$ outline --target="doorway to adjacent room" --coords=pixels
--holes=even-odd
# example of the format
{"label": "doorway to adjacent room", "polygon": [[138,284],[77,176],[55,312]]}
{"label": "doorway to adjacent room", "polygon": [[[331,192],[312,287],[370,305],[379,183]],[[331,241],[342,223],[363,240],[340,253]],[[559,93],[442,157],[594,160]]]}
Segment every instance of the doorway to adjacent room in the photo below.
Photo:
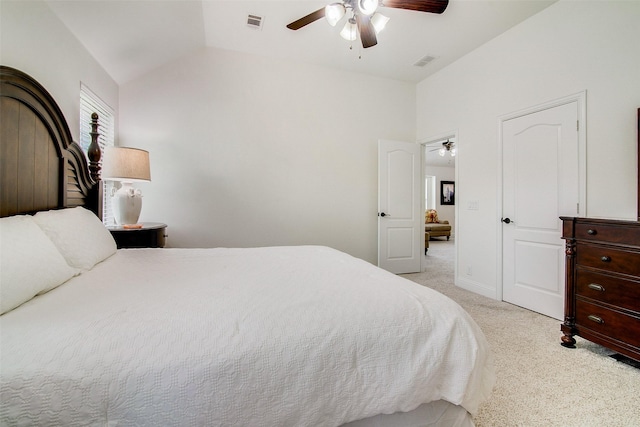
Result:
{"label": "doorway to adjacent room", "polygon": [[[422,166],[423,174],[423,197],[422,204],[425,215],[425,221],[439,221],[435,223],[425,224],[424,238],[425,242],[425,257],[422,271],[429,265],[429,248],[432,243],[440,240],[453,241],[455,234],[455,228],[456,208],[452,192],[455,187],[456,175],[457,132],[449,132],[420,142],[422,148],[423,158]],[[438,227],[443,230],[433,231],[427,236],[426,227],[432,228]],[[454,243],[454,250],[450,251],[453,258],[452,260],[455,264],[456,252]]]}

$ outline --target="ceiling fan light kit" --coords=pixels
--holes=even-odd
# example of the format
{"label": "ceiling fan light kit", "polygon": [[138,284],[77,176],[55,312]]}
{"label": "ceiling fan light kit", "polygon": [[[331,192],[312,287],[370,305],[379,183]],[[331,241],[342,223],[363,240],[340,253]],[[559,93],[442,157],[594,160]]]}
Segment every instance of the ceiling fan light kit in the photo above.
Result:
{"label": "ceiling fan light kit", "polygon": [[[448,140],[444,142],[442,142],[442,147],[438,149],[437,149],[439,156],[444,157],[447,152],[449,152],[451,156],[451,157],[455,157],[457,153],[457,150],[454,144],[454,142]],[[436,150],[432,150],[430,151],[434,151]]]}
{"label": "ceiling fan light kit", "polygon": [[388,17],[377,12],[379,7],[385,7],[440,14],[444,12],[448,5],[448,0],[343,0],[340,2],[332,3],[301,18],[288,24],[286,28],[297,30],[324,17],[331,26],[336,26],[347,13],[347,9],[351,11],[351,16],[339,34],[348,41],[354,41],[359,34],[364,49],[377,45],[377,36],[384,28],[389,20]]}
{"label": "ceiling fan light kit", "polygon": [[[442,157],[444,157],[447,151],[445,148],[442,148],[438,150],[438,154]],[[457,149],[453,148],[449,151],[452,158],[456,156],[456,150]]]}

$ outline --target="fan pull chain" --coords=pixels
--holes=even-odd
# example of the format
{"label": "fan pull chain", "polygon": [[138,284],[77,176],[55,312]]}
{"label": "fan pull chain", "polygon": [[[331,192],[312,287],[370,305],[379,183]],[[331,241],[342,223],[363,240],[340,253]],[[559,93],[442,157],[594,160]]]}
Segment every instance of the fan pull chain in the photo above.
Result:
{"label": "fan pull chain", "polygon": [[[360,48],[359,51],[358,55],[358,59],[361,60],[362,58],[362,48]],[[353,44],[351,43],[349,47],[350,50],[353,50]]]}
{"label": "fan pull chain", "polygon": [[[358,59],[361,60],[362,58],[362,47],[359,48]],[[349,49],[352,50],[353,50],[353,43],[350,43]]]}

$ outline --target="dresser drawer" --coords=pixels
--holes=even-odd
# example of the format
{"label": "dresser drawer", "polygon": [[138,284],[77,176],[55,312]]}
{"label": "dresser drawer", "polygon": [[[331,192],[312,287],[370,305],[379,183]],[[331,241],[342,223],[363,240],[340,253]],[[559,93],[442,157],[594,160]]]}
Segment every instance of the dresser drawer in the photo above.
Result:
{"label": "dresser drawer", "polygon": [[640,349],[640,318],[614,311],[601,306],[578,299],[576,301],[576,315],[575,322],[578,327],[583,327],[609,337],[629,344]]}
{"label": "dresser drawer", "polygon": [[579,267],[576,269],[576,294],[582,297],[588,298],[629,310],[635,311],[640,314],[640,282],[631,280],[627,280],[603,274],[585,270]]}
{"label": "dresser drawer", "polygon": [[633,227],[617,225],[594,223],[575,223],[575,238],[585,240],[600,241],[609,243],[626,244],[638,246],[640,239],[640,227]]}
{"label": "dresser drawer", "polygon": [[583,266],[600,269],[608,271],[637,276],[640,275],[640,253],[626,250],[621,248],[614,248],[593,244],[579,243],[576,250],[576,261],[578,266]]}

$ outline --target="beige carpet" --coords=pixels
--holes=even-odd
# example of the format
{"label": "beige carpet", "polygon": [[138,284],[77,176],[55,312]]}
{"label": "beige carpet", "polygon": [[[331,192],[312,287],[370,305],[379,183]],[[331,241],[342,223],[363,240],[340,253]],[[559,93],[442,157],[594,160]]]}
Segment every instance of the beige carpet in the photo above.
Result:
{"label": "beige carpet", "polygon": [[469,312],[485,333],[494,353],[497,375],[497,382],[491,397],[483,405],[474,419],[477,427],[499,426],[590,427],[640,426],[640,370],[609,357],[613,352],[577,337],[577,349],[567,349],[560,345],[560,321],[506,303],[493,300],[456,287],[453,283],[453,242],[431,241],[427,257],[427,269],[424,273],[403,275],[408,279],[437,290],[453,299]]}

